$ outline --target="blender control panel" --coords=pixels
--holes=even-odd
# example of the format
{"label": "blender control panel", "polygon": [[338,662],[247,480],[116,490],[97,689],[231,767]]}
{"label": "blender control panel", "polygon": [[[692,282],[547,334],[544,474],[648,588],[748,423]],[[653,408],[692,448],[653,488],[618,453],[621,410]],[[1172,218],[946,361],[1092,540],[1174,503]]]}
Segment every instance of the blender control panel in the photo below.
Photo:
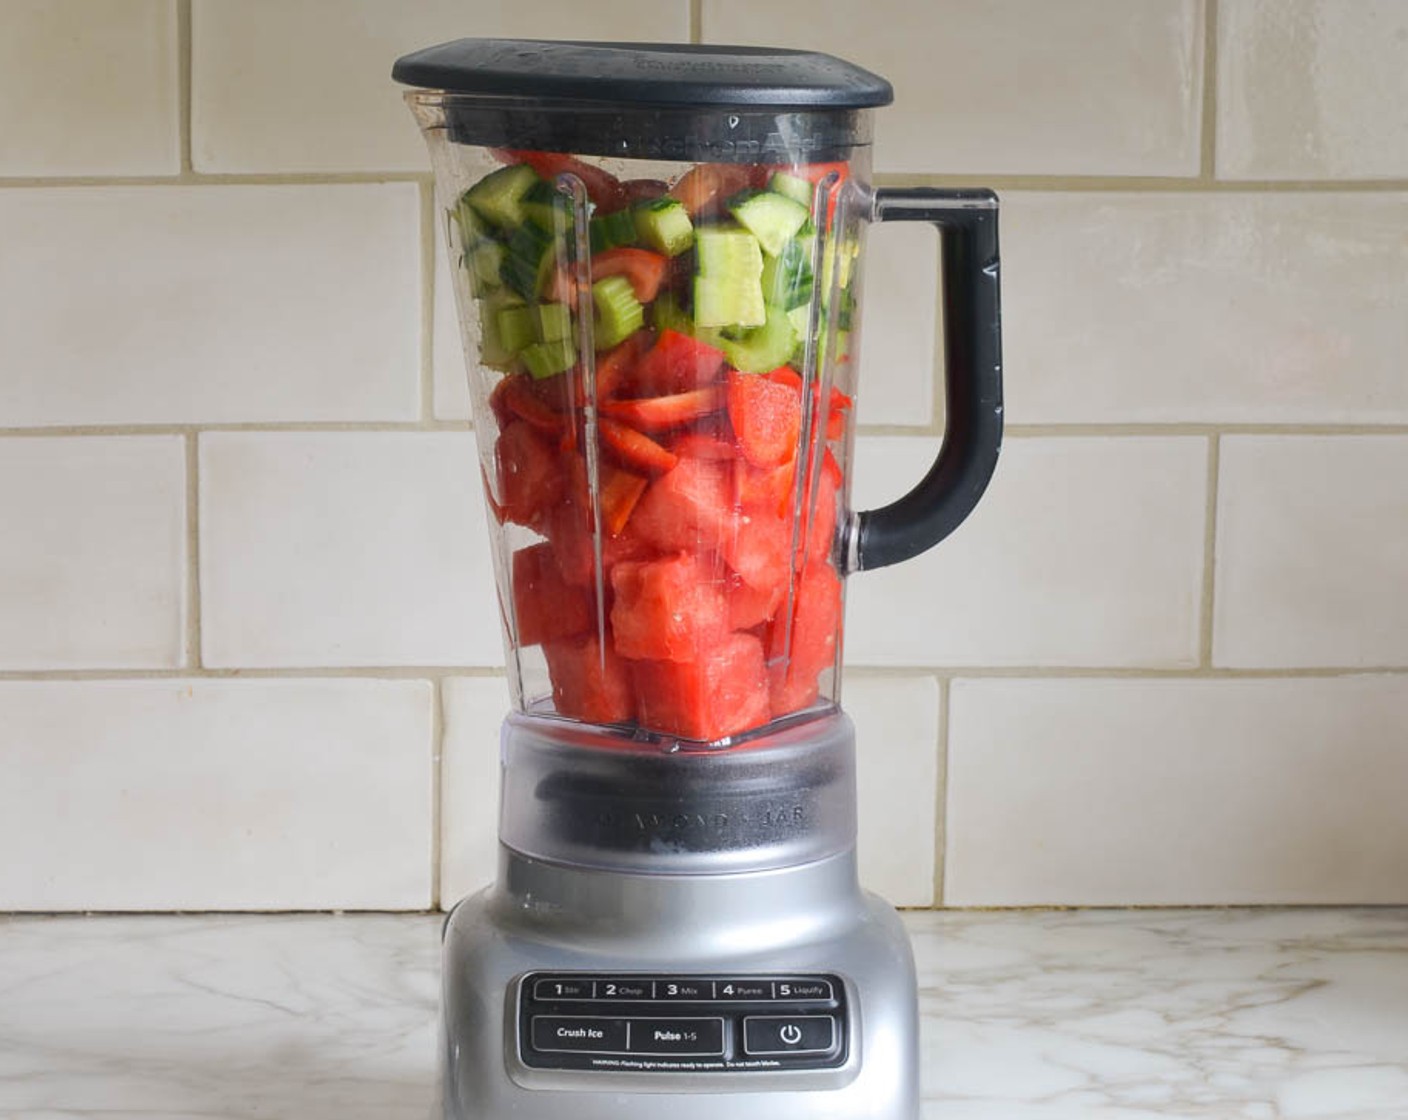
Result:
{"label": "blender control panel", "polygon": [[526,1067],[547,1069],[678,1072],[833,1069],[845,1063],[849,1042],[846,992],[839,977],[829,974],[779,975],[714,975],[531,973],[516,981],[519,1056]]}

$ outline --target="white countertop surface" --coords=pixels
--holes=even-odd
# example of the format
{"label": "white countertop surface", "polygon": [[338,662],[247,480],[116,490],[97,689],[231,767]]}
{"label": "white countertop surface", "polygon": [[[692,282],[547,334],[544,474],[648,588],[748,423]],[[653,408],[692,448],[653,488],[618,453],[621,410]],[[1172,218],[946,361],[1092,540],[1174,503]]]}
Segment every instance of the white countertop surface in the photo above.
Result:
{"label": "white countertop surface", "polygon": [[[911,913],[905,917],[916,944],[922,987],[925,1120],[1139,1120],[1143,1118],[1408,1118],[1408,909],[1059,911]],[[432,1104],[439,915],[0,917],[0,1116],[32,1118],[287,1118],[291,1120],[426,1120]]]}

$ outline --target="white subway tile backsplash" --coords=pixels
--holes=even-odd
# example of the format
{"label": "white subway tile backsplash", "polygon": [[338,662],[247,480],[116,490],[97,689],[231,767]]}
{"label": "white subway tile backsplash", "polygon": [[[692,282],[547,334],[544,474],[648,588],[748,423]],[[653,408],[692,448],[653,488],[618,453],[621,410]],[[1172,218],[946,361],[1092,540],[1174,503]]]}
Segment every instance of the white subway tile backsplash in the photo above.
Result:
{"label": "white subway tile backsplash", "polygon": [[1322,679],[1194,680],[960,680],[952,683],[948,770],[948,835],[944,902],[949,905],[1130,904],[1408,903],[1408,814],[1403,813],[1402,792],[1408,785],[1408,675]]}
{"label": "white subway tile backsplash", "polygon": [[620,0],[606,7],[563,0],[537,0],[530,4],[467,4],[453,0],[265,0],[254,5],[223,0],[194,0],[192,15],[192,102],[193,158],[197,170],[211,172],[262,172],[429,171],[429,161],[416,127],[389,72],[401,53],[466,36],[615,40],[688,41],[689,24],[687,0]]}
{"label": "white subway tile backsplash", "polygon": [[[1175,667],[1196,665],[1203,564],[1207,444],[1201,437],[1064,437],[1009,439],[992,484],[968,522],[931,552],[886,570],[860,573],[847,582],[846,658],[850,664],[897,666],[1012,666]],[[866,437],[857,442],[855,506],[870,509],[898,497],[926,472],[938,447],[938,438]]]}
{"label": "white subway tile backsplash", "polygon": [[1408,348],[1408,269],[1403,268],[1408,237],[1408,194],[1398,193],[1151,193],[1008,194],[1003,199],[1003,294],[1007,416],[1013,423],[1338,423],[1408,422],[1408,381],[1400,357]]}
{"label": "white subway tile backsplash", "polygon": [[429,904],[431,861],[431,685],[416,681],[328,680],[0,682],[0,752],[6,772],[0,795],[0,909],[49,910],[423,908]]}
{"label": "white subway tile backsplash", "polygon": [[822,50],[853,61],[891,80],[897,93],[894,106],[877,110],[876,166],[879,171],[1055,175],[1193,175],[1199,167],[1203,6],[1200,0],[1065,0],[952,0],[926,8],[901,0],[878,0],[862,5],[846,0],[820,0],[805,6],[754,3],[750,0],[701,0],[703,38],[708,42],[764,44]]}
{"label": "white subway tile backsplash", "polygon": [[0,669],[176,668],[183,660],[186,576],[185,465],[183,441],[176,437],[0,438]]}
{"label": "white subway tile backsplash", "polygon": [[856,417],[859,423],[922,427],[933,423],[934,403],[936,328],[939,280],[939,238],[926,227],[907,223],[876,226],[870,231],[861,276],[863,284]]}
{"label": "white subway tile backsplash", "polygon": [[0,0],[0,176],[169,175],[180,171],[176,2],[163,0]]}
{"label": "white subway tile backsplash", "polygon": [[1226,436],[1221,441],[1213,663],[1229,667],[1371,667],[1408,665],[1408,435],[1317,437],[1277,436]]}
{"label": "white subway tile backsplash", "polygon": [[939,771],[939,725],[941,705],[938,681],[931,677],[851,675],[843,680],[843,704],[856,725],[859,829],[858,852],[861,884],[897,906],[933,906]]}
{"label": "white subway tile backsplash", "polygon": [[219,667],[501,665],[503,657],[477,456],[471,434],[450,432],[216,433],[200,437],[201,581],[204,664]]}
{"label": "white subway tile backsplash", "polygon": [[467,420],[472,415],[465,356],[443,238],[437,230],[434,284],[432,350],[434,394],[434,415],[441,420]]}
{"label": "white subway tile backsplash", "polygon": [[1408,177],[1408,6],[1397,0],[1220,0],[1218,15],[1218,109],[1216,167],[1220,179],[1375,179]]}
{"label": "white subway tile backsplash", "polygon": [[453,678],[443,681],[444,736],[441,749],[440,900],[443,910],[493,881],[497,871],[501,725],[511,706],[507,679],[493,678]]}
{"label": "white subway tile backsplash", "polygon": [[0,191],[0,334],[0,427],[100,424],[153,424],[331,420],[414,420],[419,414],[420,291],[418,194],[414,184],[113,187]]}

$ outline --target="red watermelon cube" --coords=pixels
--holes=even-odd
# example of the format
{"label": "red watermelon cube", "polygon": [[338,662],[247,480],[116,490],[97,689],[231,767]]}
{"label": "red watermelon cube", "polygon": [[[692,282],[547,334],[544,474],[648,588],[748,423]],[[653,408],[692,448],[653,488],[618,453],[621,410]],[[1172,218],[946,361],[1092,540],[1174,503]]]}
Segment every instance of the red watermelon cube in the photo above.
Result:
{"label": "red watermelon cube", "polygon": [[804,569],[798,581],[794,602],[790,642],[786,641],[785,620],[780,617],[774,622],[770,650],[771,714],[781,716],[807,707],[818,698],[818,675],[835,664],[842,621],[842,585],[839,577],[829,564],[814,561]]}
{"label": "red watermelon cube", "polygon": [[722,640],[698,660],[686,662],[658,661],[638,661],[631,664],[638,720],[648,729],[703,741],[713,741],[757,727],[769,721],[769,691],[761,641],[749,634],[735,633]]}
{"label": "red watermelon cube", "polygon": [[614,595],[611,616],[616,652],[628,659],[654,659],[681,662],[705,658],[728,630],[728,606],[711,565],[698,557],[683,553],[657,560],[617,562],[610,575]]}
{"label": "red watermelon cube", "polygon": [[520,418],[509,423],[499,434],[495,448],[498,488],[497,506],[506,520],[530,527],[539,526],[545,514],[561,500],[564,490],[564,474],[553,440]]}
{"label": "red watermelon cube", "polygon": [[570,585],[559,570],[551,544],[544,543],[514,552],[512,559],[512,595],[517,625],[518,645],[528,646],[581,634],[592,627],[594,613],[590,596],[583,588]]}
{"label": "red watermelon cube", "polygon": [[611,649],[609,644],[604,648],[595,634],[548,642],[543,647],[548,665],[556,711],[571,718],[596,723],[623,723],[634,717],[634,705],[629,673],[625,664]]}
{"label": "red watermelon cube", "polygon": [[654,480],[638,503],[632,517],[632,525],[640,536],[663,551],[710,551],[718,548],[732,528],[733,501],[730,463],[702,458],[681,458],[673,468]]}

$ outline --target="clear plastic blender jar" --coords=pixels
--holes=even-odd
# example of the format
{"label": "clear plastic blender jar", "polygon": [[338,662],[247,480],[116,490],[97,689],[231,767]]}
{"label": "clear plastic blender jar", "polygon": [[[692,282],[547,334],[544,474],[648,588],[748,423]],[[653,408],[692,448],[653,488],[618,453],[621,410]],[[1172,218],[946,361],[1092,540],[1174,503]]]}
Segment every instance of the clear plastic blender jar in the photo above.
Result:
{"label": "clear plastic blender jar", "polygon": [[[515,710],[619,730],[625,741],[727,748],[839,704],[844,582],[851,573],[907,559],[944,538],[973,508],[993,471],[1002,434],[996,200],[990,192],[876,188],[870,183],[871,110],[893,98],[885,80],[829,55],[757,48],[569,43],[465,39],[405,56],[395,70],[430,147],[469,375]],[[927,221],[942,229],[948,429],[933,467],[904,498],[880,510],[849,508],[865,233],[870,221]]]}

